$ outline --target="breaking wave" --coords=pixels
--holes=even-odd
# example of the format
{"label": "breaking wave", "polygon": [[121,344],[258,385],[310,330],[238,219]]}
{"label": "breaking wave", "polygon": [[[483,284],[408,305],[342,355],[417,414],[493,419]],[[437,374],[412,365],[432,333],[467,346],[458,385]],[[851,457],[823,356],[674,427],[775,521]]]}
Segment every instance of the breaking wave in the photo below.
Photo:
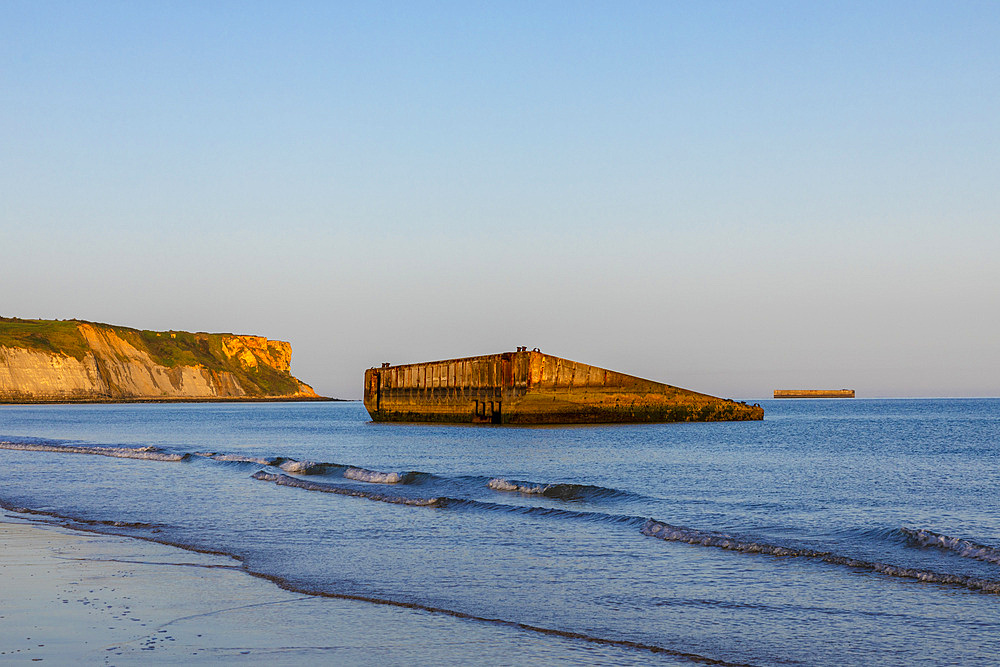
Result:
{"label": "breaking wave", "polygon": [[900,530],[910,543],[922,547],[932,547],[945,550],[966,558],[974,559],[1000,565],[1000,549],[980,544],[960,538],[951,537],[925,529],[911,529],[903,527]]}
{"label": "breaking wave", "polygon": [[332,470],[340,470],[345,467],[337,464],[307,461],[300,461],[292,459],[287,459],[276,466],[287,472],[308,475],[323,475],[327,474]]}
{"label": "breaking wave", "polygon": [[196,452],[194,455],[221,462],[235,462],[274,467],[289,473],[311,476],[338,474],[347,479],[363,482],[385,484],[408,484],[427,474],[412,472],[384,472],[334,463],[296,460],[292,458],[279,456],[264,457],[208,452]]}
{"label": "breaking wave", "polygon": [[487,487],[496,491],[507,492],[515,492],[528,495],[537,495],[562,500],[573,501],[608,498],[616,498],[634,495],[628,492],[593,485],[562,483],[546,484],[527,482],[496,477],[488,480]]}
{"label": "breaking wave", "polygon": [[200,452],[178,453],[165,452],[154,446],[125,447],[102,445],[75,445],[43,440],[19,442],[0,440],[0,449],[27,451],[86,454],[157,461],[182,461],[194,456],[222,463],[239,463],[277,468],[289,473],[310,476],[338,475],[350,480],[378,484],[417,484],[440,478],[433,475],[414,471],[402,472],[384,472],[335,463],[300,460],[283,456],[262,456],[204,451]]}
{"label": "breaking wave", "polygon": [[139,459],[161,461],[184,461],[189,455],[185,453],[181,454],[165,452],[154,446],[128,447],[66,445],[60,444],[0,441],[0,449],[24,451],[33,451],[98,455],[119,458]]}
{"label": "breaking wave", "polygon": [[347,487],[304,480],[281,474],[269,473],[262,470],[250,476],[254,479],[273,482],[278,485],[355,497],[359,497],[377,501],[403,505],[441,507],[448,499],[435,497],[431,498],[410,498],[389,495]]}
{"label": "breaking wave", "polygon": [[230,454],[221,454],[210,452],[195,452],[193,455],[210,459],[221,462],[229,462],[246,463],[258,465],[277,466],[289,460],[285,457],[259,457]]}
{"label": "breaking wave", "polygon": [[312,481],[261,470],[250,476],[254,479],[273,482],[279,485],[313,491],[323,492],[403,505],[483,511],[556,519],[578,519],[592,522],[640,526],[645,519],[641,517],[526,505],[510,505],[470,499],[445,496],[425,497],[409,497],[384,494],[368,490]]}
{"label": "breaking wave", "polygon": [[879,574],[931,583],[954,585],[989,593],[1000,593],[1000,581],[957,574],[951,574],[868,561],[810,549],[785,547],[771,544],[744,540],[722,533],[674,526],[649,518],[641,528],[642,534],[668,541],[718,548],[734,552],[767,554],[774,556],[803,558],[846,567],[874,572]]}
{"label": "breaking wave", "polygon": [[148,530],[153,533],[159,533],[161,528],[166,528],[165,524],[146,522],[133,522],[117,520],[108,520],[90,519],[52,511],[25,507],[2,500],[0,500],[0,508],[5,510],[35,517],[71,522],[73,528],[84,529],[89,527],[98,528],[113,528],[143,530]]}
{"label": "breaking wave", "polygon": [[406,484],[413,477],[414,473],[383,472],[364,469],[360,468],[348,467],[343,473],[343,477],[357,481],[386,484]]}
{"label": "breaking wave", "polygon": [[643,517],[557,508],[526,505],[511,505],[468,499],[442,498],[445,506],[480,511],[489,511],[543,518],[581,520],[594,523],[640,526],[644,521]]}

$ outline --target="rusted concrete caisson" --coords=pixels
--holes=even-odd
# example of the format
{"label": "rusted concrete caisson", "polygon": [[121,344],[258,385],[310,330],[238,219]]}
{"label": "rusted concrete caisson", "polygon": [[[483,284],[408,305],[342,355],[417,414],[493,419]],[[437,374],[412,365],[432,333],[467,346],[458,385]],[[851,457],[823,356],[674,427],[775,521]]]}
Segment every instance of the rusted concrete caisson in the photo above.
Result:
{"label": "rusted concrete caisson", "polygon": [[855,398],[855,391],[851,389],[825,390],[810,389],[808,390],[774,390],[773,397],[777,399],[780,398]]}
{"label": "rusted concrete caisson", "polygon": [[540,353],[520,348],[515,352],[395,366],[388,364],[365,371],[364,405],[374,421],[504,424],[554,424],[757,420],[763,419],[763,409],[759,406],[719,398]]}

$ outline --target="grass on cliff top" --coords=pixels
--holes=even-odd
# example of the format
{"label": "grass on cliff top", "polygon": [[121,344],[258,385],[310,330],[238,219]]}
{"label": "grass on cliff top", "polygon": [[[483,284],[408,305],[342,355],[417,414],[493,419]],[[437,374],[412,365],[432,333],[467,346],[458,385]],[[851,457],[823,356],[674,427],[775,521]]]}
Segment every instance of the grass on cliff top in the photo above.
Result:
{"label": "grass on cliff top", "polygon": [[[246,368],[236,359],[227,358],[222,348],[223,342],[231,334],[190,333],[181,331],[159,332],[88,322],[97,328],[109,329],[138,349],[146,351],[155,362],[170,368],[185,366],[200,366],[215,371],[232,373],[251,396],[289,395],[298,391],[298,383],[290,374],[261,364],[254,368]],[[0,317],[0,346],[30,349],[54,354],[62,353],[82,360],[90,349],[77,327],[81,320],[30,320]]]}
{"label": "grass on cliff top", "polygon": [[171,367],[201,365],[214,370],[226,370],[219,357],[224,358],[221,348],[221,343],[219,335],[209,334],[195,334],[177,331],[169,332],[158,332],[146,330],[124,330],[118,329],[117,333],[138,348],[147,350],[153,359],[164,366]]}
{"label": "grass on cliff top", "polygon": [[[186,332],[164,332],[144,331],[118,326],[75,320],[31,320],[15,318],[0,318],[0,345],[26,348],[54,353],[61,353],[81,359],[91,349],[79,331],[78,324],[85,323],[100,329],[111,330],[138,349],[147,351],[154,360],[167,367],[201,364],[214,370],[225,370],[211,348],[221,358],[226,358],[221,349],[221,340],[227,334],[193,334]],[[209,341],[214,338],[217,345],[212,346]]]}
{"label": "grass on cliff top", "polygon": [[30,320],[0,317],[0,346],[16,348],[24,348],[51,353],[63,353],[82,361],[89,348],[86,342],[78,330],[76,321],[44,320]]}

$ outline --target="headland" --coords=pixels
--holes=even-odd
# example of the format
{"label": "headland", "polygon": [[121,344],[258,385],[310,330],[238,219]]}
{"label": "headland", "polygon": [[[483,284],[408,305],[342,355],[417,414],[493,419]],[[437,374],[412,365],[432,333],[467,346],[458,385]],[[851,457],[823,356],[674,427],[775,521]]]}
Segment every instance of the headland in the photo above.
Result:
{"label": "headland", "polygon": [[32,320],[0,317],[0,403],[203,401],[242,400],[325,400],[308,385],[290,375],[291,344],[259,336],[179,331],[151,331],[77,320]]}

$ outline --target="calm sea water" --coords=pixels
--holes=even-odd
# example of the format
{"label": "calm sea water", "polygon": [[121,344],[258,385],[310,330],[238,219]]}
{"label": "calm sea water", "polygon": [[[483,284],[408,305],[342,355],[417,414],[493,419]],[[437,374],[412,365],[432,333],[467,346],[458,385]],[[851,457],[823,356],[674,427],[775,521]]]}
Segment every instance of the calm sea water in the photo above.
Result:
{"label": "calm sea water", "polygon": [[[596,640],[618,644],[635,664],[711,661],[740,664],[984,664],[1000,663],[1000,399],[766,401],[764,422],[544,428],[466,427],[372,424],[359,403],[42,406],[0,406],[0,502],[98,529],[241,557],[247,569],[302,592],[357,598],[463,615],[529,637],[558,631],[585,648]],[[552,661],[586,662],[579,649],[548,656]]]}

